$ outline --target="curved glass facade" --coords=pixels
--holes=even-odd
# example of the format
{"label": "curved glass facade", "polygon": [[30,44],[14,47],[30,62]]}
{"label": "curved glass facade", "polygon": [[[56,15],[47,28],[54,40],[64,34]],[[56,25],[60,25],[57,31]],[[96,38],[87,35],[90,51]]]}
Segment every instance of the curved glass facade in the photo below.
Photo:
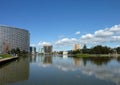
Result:
{"label": "curved glass facade", "polygon": [[26,29],[21,29],[13,27],[5,26],[0,26],[0,53],[5,53],[10,50],[13,49],[19,48],[22,52],[24,50],[28,52],[29,52],[29,47],[30,39],[30,35],[29,31],[25,30]]}

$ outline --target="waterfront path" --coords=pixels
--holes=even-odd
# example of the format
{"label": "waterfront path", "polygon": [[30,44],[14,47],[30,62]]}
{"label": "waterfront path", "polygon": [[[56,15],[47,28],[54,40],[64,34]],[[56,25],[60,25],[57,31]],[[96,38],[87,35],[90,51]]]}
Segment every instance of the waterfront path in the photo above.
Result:
{"label": "waterfront path", "polygon": [[6,58],[0,59],[0,63],[6,61],[12,60],[18,58],[18,56],[13,56],[15,57]]}

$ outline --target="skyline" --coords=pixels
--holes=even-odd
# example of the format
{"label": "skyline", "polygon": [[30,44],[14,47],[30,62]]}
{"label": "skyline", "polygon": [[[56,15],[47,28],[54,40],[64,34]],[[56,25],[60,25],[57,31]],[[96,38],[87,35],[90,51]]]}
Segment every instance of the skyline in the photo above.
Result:
{"label": "skyline", "polygon": [[78,43],[82,44],[87,44],[88,47],[90,47],[98,44],[105,45],[112,47],[120,46],[119,41],[120,43],[120,13],[119,8],[120,10],[119,0],[100,0],[102,1],[96,0],[90,0],[92,1],[86,0],[50,0],[30,0],[32,1],[26,0],[27,1],[22,0],[18,1],[19,0],[10,0],[12,1],[6,0],[0,0],[0,12],[1,10],[0,19],[0,24],[3,25],[14,26],[19,28],[23,28],[29,30],[31,35],[30,39],[31,37],[30,44],[36,46],[40,46],[44,44],[51,44],[54,46],[54,50],[66,50],[73,49],[73,44]]}

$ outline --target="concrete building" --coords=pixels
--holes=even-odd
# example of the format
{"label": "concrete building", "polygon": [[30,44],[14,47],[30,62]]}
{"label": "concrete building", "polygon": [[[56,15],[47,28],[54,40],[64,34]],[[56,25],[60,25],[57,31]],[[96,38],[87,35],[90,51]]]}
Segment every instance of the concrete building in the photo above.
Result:
{"label": "concrete building", "polygon": [[30,53],[32,54],[36,54],[36,47],[30,47]]}
{"label": "concrete building", "polygon": [[15,27],[4,26],[0,26],[0,53],[6,53],[12,49],[14,49],[19,48],[22,52],[24,50],[28,52],[29,52],[29,49],[30,37],[29,38],[30,34],[29,31],[24,29],[20,29]]}
{"label": "concrete building", "polygon": [[52,45],[45,45],[43,46],[44,54],[52,54],[52,47],[53,49]]}
{"label": "concrete building", "polygon": [[74,46],[73,50],[75,51],[80,49],[80,45],[78,44],[74,44]]}

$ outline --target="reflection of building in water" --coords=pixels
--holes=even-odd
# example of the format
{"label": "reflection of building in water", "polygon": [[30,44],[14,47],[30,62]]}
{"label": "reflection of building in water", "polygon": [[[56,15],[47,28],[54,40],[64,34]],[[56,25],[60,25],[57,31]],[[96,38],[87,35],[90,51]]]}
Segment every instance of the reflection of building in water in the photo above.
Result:
{"label": "reflection of building in water", "polygon": [[30,53],[32,54],[36,54],[36,47],[30,47]]}
{"label": "reflection of building in water", "polygon": [[53,49],[52,45],[45,45],[43,46],[44,54],[52,54],[52,47]]}
{"label": "reflection of building in water", "polygon": [[38,56],[38,62],[42,65],[47,65],[52,64],[52,56],[45,55],[42,55]]}
{"label": "reflection of building in water", "polygon": [[23,60],[22,58],[17,61],[13,61],[4,65],[0,66],[0,85],[6,85],[8,83],[14,83],[19,81],[28,80],[29,74],[29,65],[28,58],[24,58]]}
{"label": "reflection of building in water", "polygon": [[30,55],[30,62],[36,62],[36,55]]}
{"label": "reflection of building in water", "polygon": [[52,57],[50,56],[45,56],[44,59],[43,64],[52,64]]}
{"label": "reflection of building in water", "polygon": [[66,59],[68,58],[68,54],[63,54],[63,58]]}
{"label": "reflection of building in water", "polygon": [[83,62],[81,59],[77,58],[73,58],[74,63],[76,66],[80,66],[84,63]]}
{"label": "reflection of building in water", "polygon": [[78,44],[74,44],[74,51],[75,51],[80,49],[80,45]]}

